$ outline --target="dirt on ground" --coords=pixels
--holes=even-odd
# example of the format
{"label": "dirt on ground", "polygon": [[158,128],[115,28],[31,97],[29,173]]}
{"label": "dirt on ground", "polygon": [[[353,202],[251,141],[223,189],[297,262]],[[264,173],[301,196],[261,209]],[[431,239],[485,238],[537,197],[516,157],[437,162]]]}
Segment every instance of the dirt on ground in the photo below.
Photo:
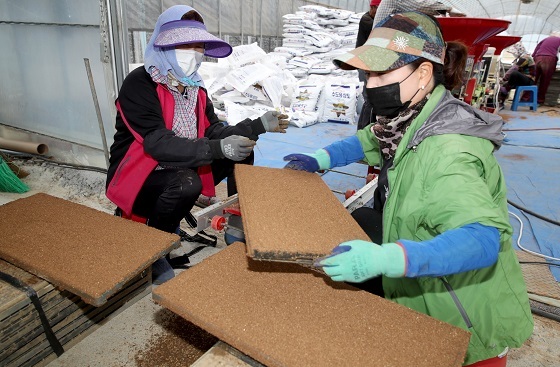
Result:
{"label": "dirt on ground", "polygon": [[560,366],[560,322],[543,317],[534,315],[535,326],[532,337],[526,341],[522,347],[510,351],[508,355],[508,367],[556,367]]}
{"label": "dirt on ground", "polygon": [[192,364],[217,342],[217,338],[189,322],[167,310],[163,309],[156,315],[156,322],[160,322],[165,327],[165,332],[161,334],[153,336],[149,341],[146,349],[138,351],[134,358],[138,367],[151,367],[155,366],[168,367],[174,367],[187,366]]}

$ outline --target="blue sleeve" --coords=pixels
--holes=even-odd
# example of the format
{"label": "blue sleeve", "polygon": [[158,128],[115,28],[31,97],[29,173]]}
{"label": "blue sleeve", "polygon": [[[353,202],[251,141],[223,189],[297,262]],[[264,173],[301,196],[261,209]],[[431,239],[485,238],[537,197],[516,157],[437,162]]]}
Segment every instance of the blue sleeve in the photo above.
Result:
{"label": "blue sleeve", "polygon": [[338,141],[328,146],[323,148],[329,153],[330,159],[330,168],[345,166],[351,163],[354,163],[364,158],[365,156],[360,142],[357,136],[351,136],[351,137]]}
{"label": "blue sleeve", "polygon": [[406,252],[407,264],[406,277],[432,276],[437,277],[483,268],[492,265],[497,261],[500,245],[500,238],[499,231],[494,227],[485,226],[479,223],[474,223],[455,229],[447,231],[430,240],[419,242],[407,240],[399,240]]}

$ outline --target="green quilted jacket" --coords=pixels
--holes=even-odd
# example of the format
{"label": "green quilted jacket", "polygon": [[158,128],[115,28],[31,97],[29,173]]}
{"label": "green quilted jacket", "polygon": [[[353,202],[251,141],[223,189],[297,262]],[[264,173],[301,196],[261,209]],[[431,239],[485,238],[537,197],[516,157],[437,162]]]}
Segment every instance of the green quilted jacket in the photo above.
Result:
{"label": "green quilted jacket", "polygon": [[[501,118],[476,109],[456,99],[441,86],[437,86],[421,112],[408,129],[397,149],[392,167],[388,172],[389,192],[383,212],[383,242],[392,242],[402,239],[418,241],[428,240],[446,231],[476,222],[497,228],[500,233],[501,245],[497,262],[489,267],[442,277],[394,278],[383,277],[383,285],[386,298],[403,305],[469,331],[472,335],[464,365],[497,356],[507,348],[518,347],[531,336],[533,323],[525,284],[518,261],[511,244],[512,229],[509,222],[504,176],[493,154],[503,139]],[[381,159],[377,140],[368,127],[357,133],[369,165],[380,165]]]}

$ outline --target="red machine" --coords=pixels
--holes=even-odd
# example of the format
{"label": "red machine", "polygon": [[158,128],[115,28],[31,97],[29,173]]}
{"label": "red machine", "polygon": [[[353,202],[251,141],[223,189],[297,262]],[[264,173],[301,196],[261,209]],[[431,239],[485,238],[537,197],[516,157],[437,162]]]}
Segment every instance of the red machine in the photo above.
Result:
{"label": "red machine", "polygon": [[518,36],[502,36],[498,35],[490,38],[486,41],[490,46],[495,48],[495,55],[499,55],[506,48],[520,41],[522,37]]}
{"label": "red machine", "polygon": [[495,19],[460,17],[441,17],[437,19],[442,27],[444,40],[447,42],[452,41],[458,41],[462,42],[469,47],[469,56],[465,73],[465,78],[466,82],[459,93],[458,97],[467,103],[472,104],[476,103],[475,99],[481,92],[483,95],[486,89],[483,85],[482,72],[483,66],[482,58],[491,44],[490,40],[509,27],[510,21]]}

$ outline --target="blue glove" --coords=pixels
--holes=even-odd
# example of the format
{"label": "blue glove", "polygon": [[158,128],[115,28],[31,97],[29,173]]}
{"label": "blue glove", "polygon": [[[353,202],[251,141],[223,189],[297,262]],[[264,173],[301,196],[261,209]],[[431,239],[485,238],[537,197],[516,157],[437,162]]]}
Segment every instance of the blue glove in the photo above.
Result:
{"label": "blue glove", "polygon": [[382,275],[395,278],[404,276],[406,269],[406,258],[404,250],[399,244],[393,243],[388,243],[381,245],[361,240],[352,240],[341,244],[333,249],[331,255],[318,260],[315,265],[323,268],[323,271],[334,281],[342,281],[360,283],[375,277]]}
{"label": "blue glove", "polygon": [[327,151],[323,149],[319,149],[314,153],[299,153],[290,154],[284,157],[284,161],[289,161],[284,168],[296,170],[300,170],[310,172],[315,172],[321,170],[325,170],[330,168],[330,157]]}

